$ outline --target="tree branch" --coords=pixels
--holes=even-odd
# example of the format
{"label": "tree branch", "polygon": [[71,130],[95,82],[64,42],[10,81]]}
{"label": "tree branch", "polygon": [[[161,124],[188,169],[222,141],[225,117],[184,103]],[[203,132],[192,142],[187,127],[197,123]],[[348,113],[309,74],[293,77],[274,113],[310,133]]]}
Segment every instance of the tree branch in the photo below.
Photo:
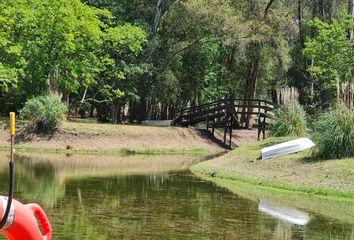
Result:
{"label": "tree branch", "polygon": [[269,12],[269,10],[274,2],[276,0],[270,0],[267,5],[264,12],[264,18],[266,18]]}
{"label": "tree branch", "polygon": [[174,57],[188,49],[194,46],[199,43],[202,39],[203,38],[199,39],[198,39],[189,45],[183,48],[178,50],[172,54],[169,58],[167,62],[164,66],[163,69],[165,69],[170,64]]}
{"label": "tree branch", "polygon": [[85,101],[89,101],[99,103],[104,103],[111,102],[111,100],[106,100],[108,99],[103,100],[99,100],[92,98],[88,98],[86,99],[85,100]]}

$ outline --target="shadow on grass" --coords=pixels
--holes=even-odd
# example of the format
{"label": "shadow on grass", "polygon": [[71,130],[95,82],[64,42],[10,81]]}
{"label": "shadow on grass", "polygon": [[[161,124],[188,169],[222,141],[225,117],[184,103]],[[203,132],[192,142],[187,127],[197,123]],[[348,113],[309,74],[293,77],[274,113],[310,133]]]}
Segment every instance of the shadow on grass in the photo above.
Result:
{"label": "shadow on grass", "polygon": [[15,137],[15,143],[25,143],[30,142],[37,138],[39,138],[45,140],[51,140],[57,131],[56,131],[52,133],[44,133],[34,130],[33,127],[27,127],[17,133]]}
{"label": "shadow on grass", "polygon": [[303,163],[316,163],[325,161],[327,160],[321,159],[320,159],[312,154],[311,154],[307,156],[305,156],[299,160]]}
{"label": "shadow on grass", "polygon": [[313,153],[308,156],[306,156],[300,159],[303,163],[317,163],[329,161],[342,161],[340,160],[345,159],[349,157],[337,158],[324,158],[324,159],[317,156],[315,155],[317,154]]}
{"label": "shadow on grass", "polygon": [[[230,148],[229,144],[226,144],[222,141],[224,140],[219,139],[216,137],[211,133],[208,130],[204,129],[195,129],[197,132],[198,136],[200,136],[202,138],[206,138],[213,143],[221,147],[226,149],[230,149]],[[231,149],[234,147],[238,147],[234,144],[232,144]]]}

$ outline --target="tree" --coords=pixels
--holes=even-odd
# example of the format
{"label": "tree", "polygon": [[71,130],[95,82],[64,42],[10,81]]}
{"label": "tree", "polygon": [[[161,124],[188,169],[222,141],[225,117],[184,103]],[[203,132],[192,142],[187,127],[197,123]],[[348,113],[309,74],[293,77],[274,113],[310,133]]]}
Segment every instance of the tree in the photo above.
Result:
{"label": "tree", "polygon": [[[241,96],[246,99],[252,99],[256,97],[258,84],[267,84],[275,87],[280,79],[284,76],[290,61],[288,43],[286,39],[293,36],[296,28],[289,12],[289,7],[285,4],[274,1],[240,1],[237,5],[230,1],[212,0],[205,5],[205,1],[195,0],[191,1],[183,1],[174,8],[163,22],[165,26],[164,34],[170,36],[171,58],[201,49],[203,45],[208,45],[210,36],[218,38],[220,43],[226,51],[224,60],[219,59],[212,64],[223,63],[224,69],[227,69],[228,76],[220,74],[226,81],[222,83],[228,91],[228,96],[232,97]],[[203,91],[203,83],[193,83],[193,87],[199,87],[198,93]],[[261,87],[257,93],[261,94],[269,89]],[[203,62],[199,61],[192,66],[204,66]],[[199,75],[198,80],[206,79]]]}
{"label": "tree", "polygon": [[0,7],[2,14],[0,21],[0,34],[7,36],[6,42],[0,45],[0,61],[7,63],[12,68],[18,69],[16,72],[19,79],[18,89],[19,93],[25,92],[28,96],[41,94],[47,92],[54,92],[63,94],[66,99],[72,93],[77,93],[80,86],[88,86],[95,82],[95,77],[99,71],[99,59],[96,54],[100,48],[102,31],[106,26],[99,20],[99,15],[109,16],[108,12],[90,7],[77,0],[70,1],[64,0],[37,0],[31,1],[17,0],[0,2]]}
{"label": "tree", "polygon": [[[349,16],[353,16],[354,14],[354,0],[348,0],[348,14]],[[350,27],[348,33],[349,31],[349,39],[352,40],[354,36],[353,35],[353,27]]]}
{"label": "tree", "polygon": [[333,89],[337,88],[339,92],[339,84],[346,81],[351,82],[353,81],[353,74],[351,70],[354,66],[353,65],[352,50],[354,46],[352,41],[348,40],[347,35],[349,29],[353,27],[354,19],[352,16],[348,16],[348,20],[339,22],[333,18],[332,23],[326,23],[318,19],[315,19],[308,24],[316,29],[316,35],[312,38],[308,38],[306,41],[306,47],[303,52],[305,56],[313,60],[313,65],[309,66],[308,70],[314,78],[322,90],[329,89]]}
{"label": "tree", "polygon": [[96,87],[96,93],[94,97],[89,100],[98,102],[95,98],[100,97],[100,101],[110,105],[112,110],[111,115],[112,120],[115,124],[120,121],[121,108],[130,100],[139,100],[136,90],[136,77],[146,72],[146,65],[137,63],[137,57],[142,50],[144,45],[147,41],[147,35],[141,28],[128,24],[107,29],[104,39],[103,64],[104,69],[100,74],[100,79]]}
{"label": "tree", "polygon": [[0,62],[0,93],[7,93],[11,87],[15,87],[17,82],[16,71],[13,69],[7,67]]}

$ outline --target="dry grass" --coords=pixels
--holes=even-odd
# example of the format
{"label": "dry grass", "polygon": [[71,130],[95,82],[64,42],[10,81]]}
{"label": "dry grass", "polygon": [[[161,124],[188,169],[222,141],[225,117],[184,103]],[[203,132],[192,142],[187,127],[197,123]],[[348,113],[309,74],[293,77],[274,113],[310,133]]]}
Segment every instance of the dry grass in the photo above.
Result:
{"label": "dry grass", "polygon": [[[40,136],[26,132],[22,123],[17,132],[16,145],[18,149],[32,150],[33,151],[44,149],[51,151],[66,151],[67,149],[78,152],[85,151],[114,151],[128,149],[153,150],[175,150],[202,150],[210,152],[217,152],[222,150],[219,146],[206,137],[204,132],[194,129],[170,127],[157,127],[151,126],[129,125],[100,124],[89,122],[75,122],[70,121],[64,122],[60,131],[51,136]],[[9,140],[7,134],[0,134],[0,147],[4,148],[9,145]],[[0,125],[0,132],[3,133],[9,131],[4,123]]]}

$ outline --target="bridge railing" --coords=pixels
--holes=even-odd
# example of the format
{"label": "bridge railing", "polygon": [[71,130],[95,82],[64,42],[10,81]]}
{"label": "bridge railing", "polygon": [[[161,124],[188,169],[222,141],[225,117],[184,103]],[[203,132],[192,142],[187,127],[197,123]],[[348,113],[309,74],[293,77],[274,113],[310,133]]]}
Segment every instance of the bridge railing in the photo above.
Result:
{"label": "bridge railing", "polygon": [[182,110],[178,111],[178,113],[181,113],[195,111],[202,108],[208,107],[222,103],[229,103],[230,101],[237,102],[243,102],[241,103],[249,102],[256,103],[258,104],[259,102],[265,104],[262,106],[267,105],[269,105],[273,107],[274,107],[274,105],[271,101],[260,99],[225,99],[216,101],[208,103],[207,103],[193,107],[186,108]]}
{"label": "bridge railing", "polygon": [[[222,100],[216,101],[209,103],[203,104],[198,106],[187,108],[182,110],[177,113],[177,117],[172,121],[172,125],[177,125],[182,123],[182,121],[191,121],[195,118],[199,118],[201,121],[205,118],[206,120],[208,116],[223,112],[228,113],[250,115],[265,114],[269,117],[273,117],[269,113],[275,109],[273,103],[267,100],[257,99],[224,99]],[[198,121],[198,119],[195,120]]]}

